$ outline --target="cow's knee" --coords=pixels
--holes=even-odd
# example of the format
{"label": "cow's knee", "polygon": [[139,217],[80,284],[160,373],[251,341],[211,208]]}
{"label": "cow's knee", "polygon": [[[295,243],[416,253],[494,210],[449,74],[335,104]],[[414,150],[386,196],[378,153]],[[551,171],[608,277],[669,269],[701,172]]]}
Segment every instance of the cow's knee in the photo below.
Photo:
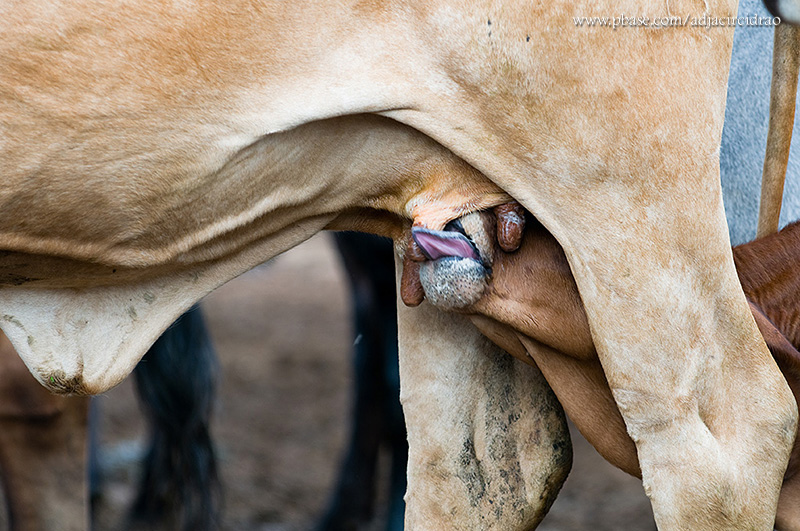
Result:
{"label": "cow's knee", "polygon": [[[694,529],[770,529],[776,509],[776,494],[779,490],[797,425],[797,412],[786,396],[770,385],[760,386],[756,383],[745,390],[751,403],[770,404],[759,411],[751,407],[746,415],[710,421],[709,417],[720,404],[706,401],[705,405],[694,400],[671,400],[670,397],[615,391],[614,396],[625,420],[628,431],[637,446],[645,489],[649,497],[658,493],[659,503],[654,503],[654,513],[659,529],[684,529],[690,520]],[[784,513],[788,523],[793,511],[787,506]],[[741,400],[731,395],[717,398],[721,400]]]}

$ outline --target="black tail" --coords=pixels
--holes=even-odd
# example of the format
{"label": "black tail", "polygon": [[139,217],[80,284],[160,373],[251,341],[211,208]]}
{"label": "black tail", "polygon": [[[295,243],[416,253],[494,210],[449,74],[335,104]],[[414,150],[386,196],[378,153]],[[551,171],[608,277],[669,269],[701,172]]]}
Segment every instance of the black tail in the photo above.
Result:
{"label": "black tail", "polygon": [[403,497],[406,487],[406,466],[408,450],[404,420],[399,400],[399,381],[394,256],[391,240],[360,233],[339,232],[335,234],[337,246],[349,277],[354,310],[355,346],[354,350],[355,392],[349,445],[329,507],[317,527],[318,531],[338,531],[362,528],[372,520],[376,489],[376,470],[379,448],[384,445],[391,451],[390,496],[386,530],[397,531],[403,529],[404,502]]}
{"label": "black tail", "polygon": [[151,526],[175,517],[179,523],[174,527],[186,531],[207,531],[217,526],[220,507],[220,491],[215,454],[210,436],[209,425],[214,399],[218,366],[216,356],[199,309],[196,305],[175,322],[151,348],[134,370],[136,386],[152,437],[145,458],[138,493],[131,512],[131,521]]}

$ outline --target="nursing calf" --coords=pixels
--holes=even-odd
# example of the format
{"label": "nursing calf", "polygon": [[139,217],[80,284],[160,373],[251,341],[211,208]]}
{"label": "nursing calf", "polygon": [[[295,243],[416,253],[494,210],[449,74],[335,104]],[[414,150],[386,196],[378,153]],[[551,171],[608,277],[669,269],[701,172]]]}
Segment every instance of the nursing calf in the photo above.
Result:
{"label": "nursing calf", "polygon": [[[519,251],[510,255],[486,245],[487,235],[495,231],[494,220],[475,214],[444,232],[415,229],[410,254],[419,264],[409,269],[414,275],[419,268],[425,293],[435,304],[471,314],[473,323],[495,342],[517,357],[540,368],[569,416],[588,440],[609,462],[631,474],[642,477],[635,445],[629,434],[638,428],[624,422],[597,355],[582,302],[563,251],[556,240],[536,221],[530,221]],[[733,248],[738,274],[757,325],[796,399],[800,397],[800,332],[800,271],[795,267],[800,259],[800,225],[798,221],[776,234]],[[795,440],[780,496],[776,524],[779,530],[800,529],[800,441]],[[714,434],[739,428],[724,423],[711,411],[702,411],[697,404],[697,396],[705,390],[700,386],[685,397],[684,407],[699,415]],[[756,404],[763,408],[774,407],[768,398]],[[737,381],[728,385],[747,386],[747,382]]]}

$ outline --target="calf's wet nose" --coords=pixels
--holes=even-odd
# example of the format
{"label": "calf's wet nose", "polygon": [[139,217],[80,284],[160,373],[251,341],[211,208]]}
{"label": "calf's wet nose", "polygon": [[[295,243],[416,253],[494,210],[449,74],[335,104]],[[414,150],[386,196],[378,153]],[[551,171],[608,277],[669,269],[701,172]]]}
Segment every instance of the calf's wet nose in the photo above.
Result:
{"label": "calf's wet nose", "polygon": [[437,260],[423,263],[420,269],[420,281],[426,297],[430,303],[442,309],[449,310],[456,310],[471,306],[480,300],[487,286],[488,271],[475,259],[447,257]]}
{"label": "calf's wet nose", "polygon": [[456,310],[472,306],[481,298],[487,286],[487,280],[490,275],[494,251],[493,247],[496,224],[493,217],[486,213],[472,213],[452,222],[441,232],[415,226],[412,230],[413,241],[427,259],[419,265],[419,279],[425,296],[431,304],[446,310]]}
{"label": "calf's wet nose", "polygon": [[424,219],[416,219],[406,246],[400,292],[403,302],[409,306],[416,306],[426,298],[434,305],[445,310],[461,310],[473,305],[485,294],[496,253],[513,252],[521,246],[525,223],[525,212],[519,203],[512,201],[488,211],[470,213],[450,222],[441,230],[434,230],[427,226]]}

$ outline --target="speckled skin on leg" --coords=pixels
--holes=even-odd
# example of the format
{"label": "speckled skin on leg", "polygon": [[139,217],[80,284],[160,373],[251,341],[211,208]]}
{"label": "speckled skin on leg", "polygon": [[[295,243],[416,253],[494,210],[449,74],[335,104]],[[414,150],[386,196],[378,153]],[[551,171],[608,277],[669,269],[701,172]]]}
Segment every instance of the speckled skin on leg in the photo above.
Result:
{"label": "speckled skin on leg", "polygon": [[426,297],[429,302],[440,309],[453,310],[473,305],[481,298],[487,285],[488,272],[481,263],[473,259],[453,257],[447,257],[432,261],[424,262],[420,267],[420,280]]}

